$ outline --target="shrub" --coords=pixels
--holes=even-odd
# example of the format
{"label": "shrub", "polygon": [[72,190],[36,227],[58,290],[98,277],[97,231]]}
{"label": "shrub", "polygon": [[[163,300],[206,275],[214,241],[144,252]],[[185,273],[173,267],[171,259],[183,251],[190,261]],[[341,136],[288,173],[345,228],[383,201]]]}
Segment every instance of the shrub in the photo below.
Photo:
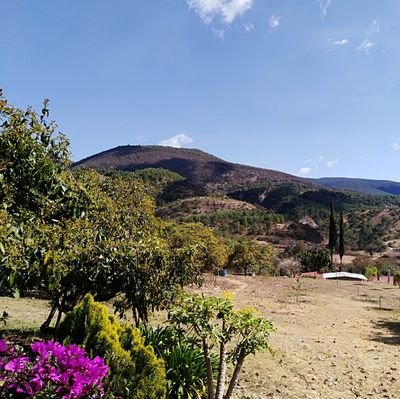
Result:
{"label": "shrub", "polygon": [[4,341],[0,340],[0,398],[53,398],[68,399],[99,398],[104,396],[102,381],[107,374],[109,369],[100,357],[90,359],[84,350],[74,345],[63,346],[56,342],[36,342],[31,345],[33,355],[31,360],[25,353],[7,345]]}
{"label": "shrub", "polygon": [[[147,343],[153,346],[157,355],[163,359],[166,367],[167,387],[168,398],[173,399],[200,399],[206,397],[207,389],[205,383],[207,377],[207,373],[202,350],[197,347],[191,342],[179,331],[171,326],[160,328],[142,327],[141,331]],[[215,370],[217,366],[217,359],[214,355],[212,359]]]}
{"label": "shrub", "polygon": [[160,399],[165,397],[166,385],[164,364],[155,355],[152,347],[144,345],[144,339],[138,330],[128,325],[121,326],[114,316],[109,315],[106,306],[96,302],[91,295],[86,295],[81,303],[76,306],[73,311],[67,314],[60,326],[59,333],[59,339],[65,343],[73,343],[84,346],[89,354],[102,356],[110,368],[110,376],[108,382],[108,388],[116,395],[121,395],[128,399]]}
{"label": "shrub", "polygon": [[373,266],[367,266],[364,271],[364,275],[369,279],[374,278],[372,277],[377,277],[378,273],[378,271],[377,267]]}
{"label": "shrub", "polygon": [[394,281],[393,282],[394,285],[398,285],[400,289],[400,271],[395,271],[393,277]]}

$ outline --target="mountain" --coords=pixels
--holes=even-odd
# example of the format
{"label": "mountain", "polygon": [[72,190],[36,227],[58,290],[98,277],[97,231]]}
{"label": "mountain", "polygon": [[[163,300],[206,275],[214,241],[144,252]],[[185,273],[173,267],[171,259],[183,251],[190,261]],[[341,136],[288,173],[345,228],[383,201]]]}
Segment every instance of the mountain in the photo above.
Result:
{"label": "mountain", "polygon": [[310,179],[308,180],[312,182],[321,186],[332,189],[345,190],[349,190],[361,193],[373,195],[400,195],[400,183],[398,182],[383,180],[362,179],[356,178],[330,177],[328,178]]}
{"label": "mountain", "polygon": [[105,170],[112,169],[126,171],[132,171],[149,168],[163,168],[177,173],[186,178],[188,184],[201,185],[207,192],[220,193],[251,186],[255,187],[278,184],[291,183],[308,188],[316,187],[313,183],[305,179],[278,171],[247,166],[228,162],[200,150],[159,146],[133,146],[127,145],[117,147],[86,158],[74,164],[74,167],[83,167],[94,168],[98,170]]}
{"label": "mountain", "polygon": [[131,146],[127,145],[114,148],[84,159],[74,164],[73,168],[86,167],[95,169],[104,174],[119,172],[132,172],[146,184],[157,205],[157,213],[164,218],[187,222],[201,222],[226,235],[239,235],[273,243],[280,248],[285,248],[302,239],[313,245],[325,245],[327,236],[330,205],[333,200],[337,212],[344,211],[346,226],[346,246],[353,250],[384,251],[393,240],[397,240],[400,235],[400,197],[387,194],[400,194],[400,183],[362,179],[328,178],[310,180],[277,171],[247,166],[228,162],[199,150],[156,146]]}

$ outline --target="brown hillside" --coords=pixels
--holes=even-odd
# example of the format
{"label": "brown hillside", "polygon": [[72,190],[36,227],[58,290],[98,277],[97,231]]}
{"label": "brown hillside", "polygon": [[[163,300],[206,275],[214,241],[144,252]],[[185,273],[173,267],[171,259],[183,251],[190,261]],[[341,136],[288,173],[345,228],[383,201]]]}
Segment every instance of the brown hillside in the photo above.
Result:
{"label": "brown hillside", "polygon": [[132,146],[128,145],[114,148],[92,156],[77,162],[74,167],[84,166],[100,170],[111,169],[130,171],[147,168],[164,168],[180,174],[192,183],[205,185],[211,191],[223,192],[226,188],[239,187],[245,185],[259,185],[271,183],[295,183],[307,187],[316,187],[311,183],[304,179],[281,172],[231,163],[196,149],[187,149],[157,146]]}

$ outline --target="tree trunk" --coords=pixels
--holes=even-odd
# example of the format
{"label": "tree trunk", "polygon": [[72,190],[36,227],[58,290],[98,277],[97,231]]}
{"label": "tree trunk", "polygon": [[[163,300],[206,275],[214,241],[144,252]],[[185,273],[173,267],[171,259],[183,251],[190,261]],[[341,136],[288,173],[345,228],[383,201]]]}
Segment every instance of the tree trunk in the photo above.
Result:
{"label": "tree trunk", "polygon": [[244,350],[242,349],[239,355],[239,357],[234,370],[226,395],[225,394],[224,399],[230,399],[235,388],[238,382],[240,372],[244,363],[244,362],[246,355]]}
{"label": "tree trunk", "polygon": [[211,361],[208,344],[205,338],[203,338],[203,350],[205,362],[207,373],[207,385],[208,399],[215,399],[214,383],[212,366]]}
{"label": "tree trunk", "polygon": [[[224,392],[225,388],[226,370],[227,370],[226,359],[226,343],[221,341],[220,348],[219,368],[218,371],[217,388],[216,390],[215,399],[223,399]],[[223,320],[222,329],[224,332],[225,330],[225,320]]]}
{"label": "tree trunk", "polygon": [[55,330],[55,329],[50,327],[51,322],[58,308],[58,305],[55,300],[52,304],[50,312],[47,318],[44,323],[40,326],[40,329],[41,333],[48,334],[54,334]]}

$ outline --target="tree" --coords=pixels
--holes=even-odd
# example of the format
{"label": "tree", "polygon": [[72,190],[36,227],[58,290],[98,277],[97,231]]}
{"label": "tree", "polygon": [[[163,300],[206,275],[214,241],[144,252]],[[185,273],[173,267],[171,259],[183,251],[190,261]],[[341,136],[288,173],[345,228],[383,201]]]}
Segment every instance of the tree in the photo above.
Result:
{"label": "tree", "polygon": [[[268,338],[273,329],[271,322],[257,315],[251,310],[244,310],[234,311],[232,302],[229,297],[222,298],[195,295],[184,297],[181,302],[172,309],[169,314],[171,323],[177,327],[185,330],[202,349],[207,372],[207,399],[230,399],[235,388],[246,357],[262,349],[269,349]],[[214,379],[211,358],[212,349],[215,344],[218,348],[219,363],[216,383]],[[233,372],[225,393],[225,388],[228,360],[233,363]]]}
{"label": "tree", "polygon": [[330,258],[329,254],[326,249],[318,248],[310,250],[301,253],[299,257],[301,264],[303,267],[303,271],[307,272],[320,271],[325,268],[329,267],[330,263]]}
{"label": "tree", "polygon": [[43,108],[40,115],[36,114],[30,107],[25,111],[12,107],[3,96],[0,89],[0,184],[2,189],[0,193],[0,201],[5,209],[11,214],[18,215],[20,219],[27,219],[35,217],[46,223],[52,223],[66,217],[78,216],[80,210],[77,206],[81,199],[73,178],[68,168],[70,163],[69,143],[65,136],[57,131],[57,125],[47,120],[49,115],[48,100],[44,101]]}
{"label": "tree", "polygon": [[178,224],[170,224],[166,226],[164,234],[168,238],[171,248],[179,248],[196,247],[196,255],[193,261],[201,271],[216,272],[225,266],[228,260],[229,248],[224,239],[215,234],[212,230],[201,223],[182,223]]}
{"label": "tree", "polygon": [[193,262],[197,253],[196,245],[187,245],[183,248],[170,242],[163,222],[155,217],[155,203],[147,194],[147,188],[131,174],[115,174],[107,178],[94,171],[83,169],[73,173],[70,169],[68,140],[58,132],[56,124],[47,120],[49,112],[47,99],[39,116],[30,107],[26,112],[10,106],[0,93],[0,235],[0,287],[2,291],[23,293],[33,290],[51,299],[51,309],[47,319],[42,326],[43,331],[53,331],[49,327],[58,311],[55,326],[57,327],[64,313],[72,309],[88,292],[99,300],[106,300],[118,296],[124,300],[116,302],[122,314],[129,308],[133,311],[136,321],[147,321],[149,311],[168,306],[184,284],[199,280],[201,270],[198,262]]}
{"label": "tree", "polygon": [[295,277],[297,273],[301,272],[301,265],[298,259],[294,258],[283,258],[279,264],[279,269],[280,275],[288,276],[291,277]]}
{"label": "tree", "polygon": [[333,255],[335,247],[337,243],[337,231],[335,217],[333,199],[331,202],[330,214],[329,225],[329,237],[328,246],[330,253],[330,259],[331,269],[333,266]]}
{"label": "tree", "polygon": [[242,270],[246,277],[250,269],[257,269],[257,271],[264,269],[271,270],[273,266],[273,260],[276,254],[274,248],[268,244],[259,244],[254,241],[248,240],[240,240],[234,244],[233,249],[229,257],[228,265],[238,270]]}
{"label": "tree", "polygon": [[345,251],[344,242],[344,224],[343,211],[341,211],[340,214],[339,233],[339,246],[340,266],[340,271],[342,271],[342,268],[343,262],[342,262]]}

